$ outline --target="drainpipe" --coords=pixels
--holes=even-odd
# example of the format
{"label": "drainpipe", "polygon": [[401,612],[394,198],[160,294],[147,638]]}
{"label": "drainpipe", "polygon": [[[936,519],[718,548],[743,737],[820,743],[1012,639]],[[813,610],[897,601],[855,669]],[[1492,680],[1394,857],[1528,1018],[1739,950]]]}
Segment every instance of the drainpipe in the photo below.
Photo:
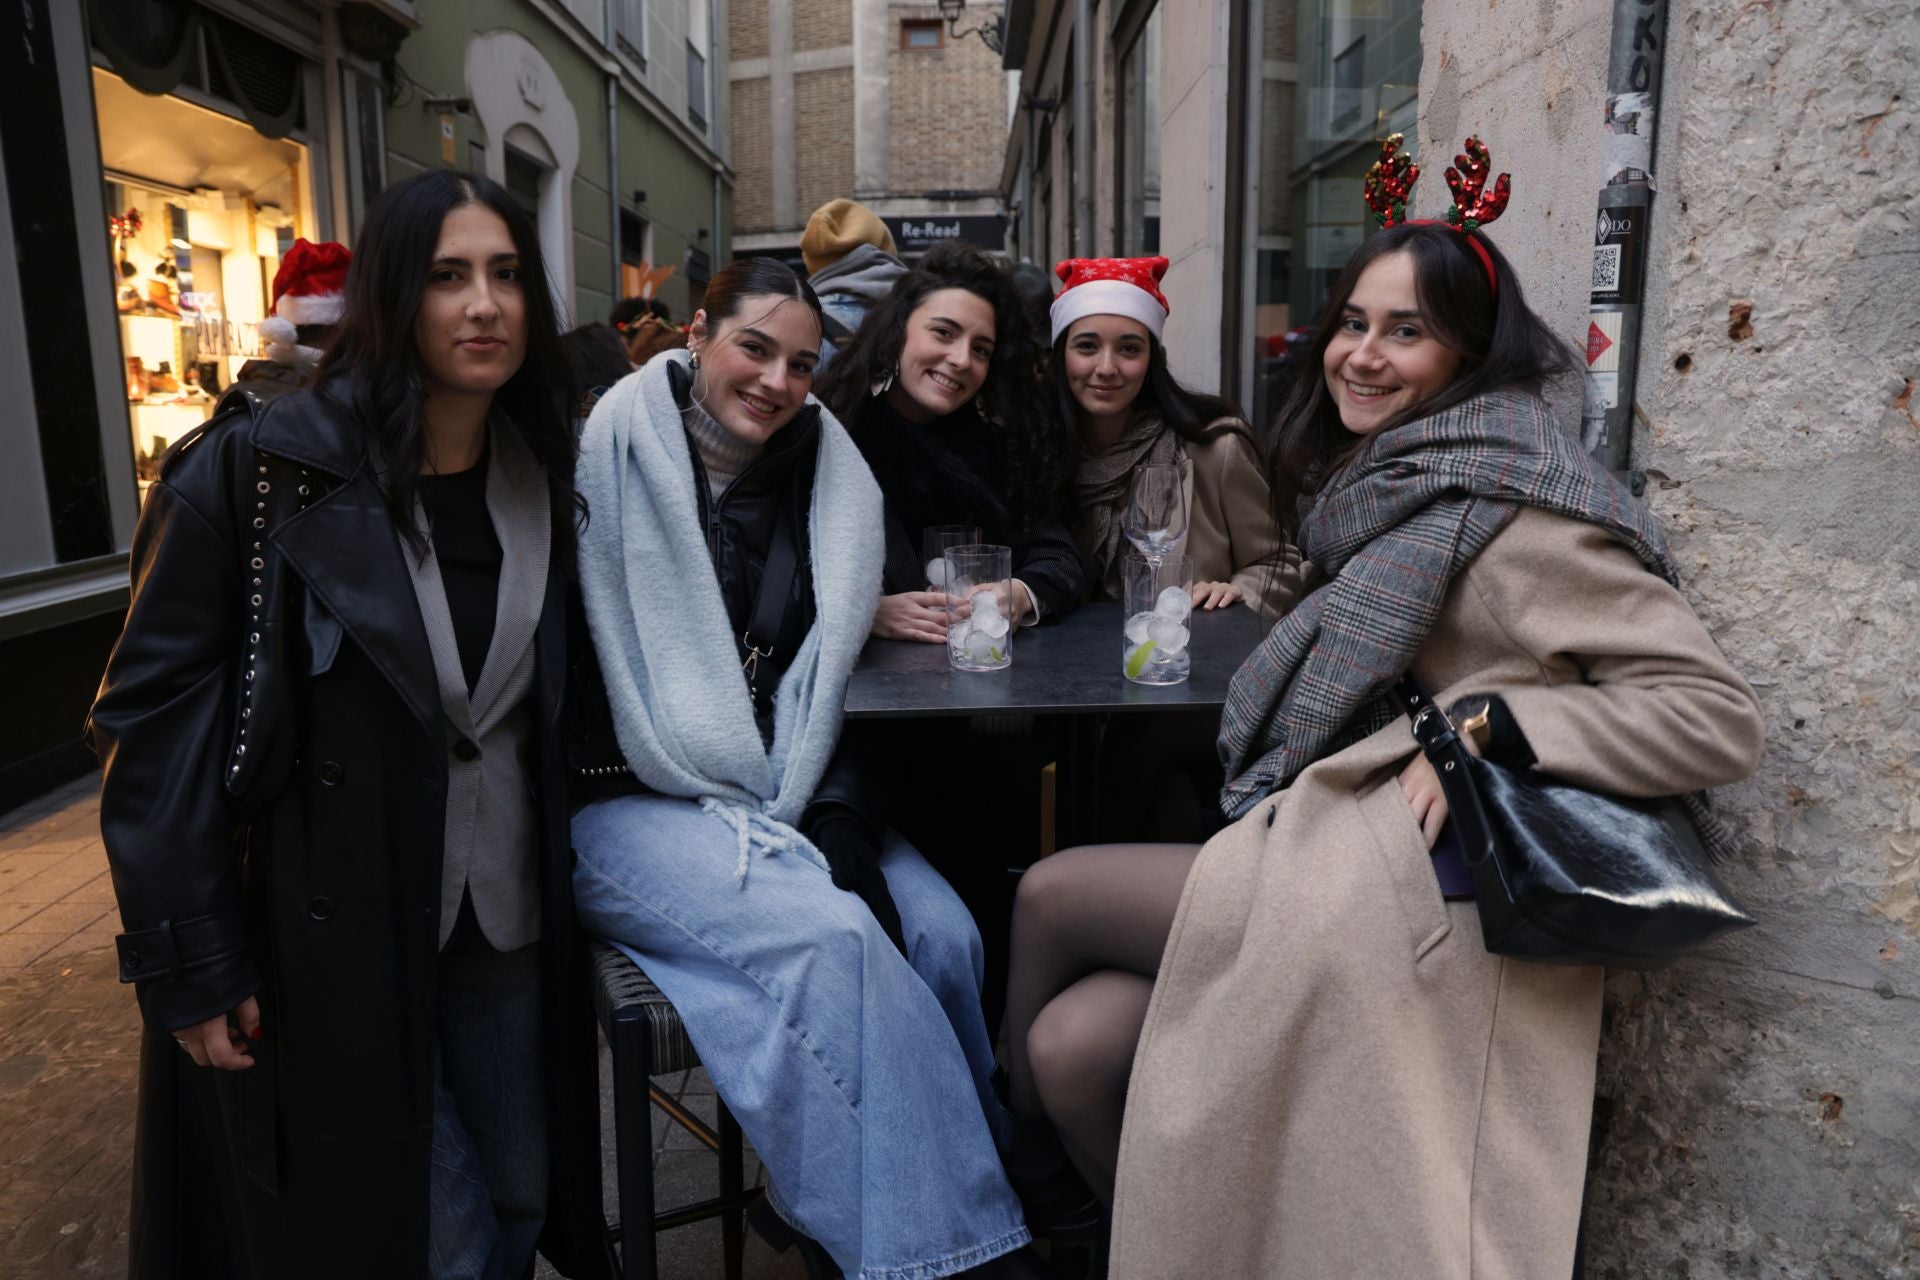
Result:
{"label": "drainpipe", "polygon": [[1074,0],[1074,75],[1073,124],[1075,143],[1073,182],[1074,234],[1072,238],[1074,255],[1084,257],[1094,256],[1094,209],[1095,141],[1092,122],[1094,103],[1094,50],[1098,36],[1094,22],[1092,0]]}
{"label": "drainpipe", "polygon": [[1592,456],[1627,484],[1636,497],[1644,493],[1645,475],[1630,471],[1633,412],[1654,187],[1654,157],[1667,25],[1667,0],[1613,0],[1612,36],[1603,134],[1603,184],[1598,195],[1588,329],[1584,345],[1587,362],[1581,440]]}
{"label": "drainpipe", "polygon": [[621,191],[619,158],[618,99],[620,66],[616,50],[613,5],[606,5],[603,14],[603,44],[608,58],[606,79],[608,155],[608,189],[610,208],[609,240],[611,261],[611,295],[616,306],[622,299],[621,279],[622,247]]}

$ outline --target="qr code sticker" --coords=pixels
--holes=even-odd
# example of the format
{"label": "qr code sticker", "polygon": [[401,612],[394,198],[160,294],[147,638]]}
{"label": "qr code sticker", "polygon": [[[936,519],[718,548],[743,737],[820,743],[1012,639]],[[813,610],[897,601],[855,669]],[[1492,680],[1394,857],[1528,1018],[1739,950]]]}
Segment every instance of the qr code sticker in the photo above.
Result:
{"label": "qr code sticker", "polygon": [[1590,290],[1594,292],[1617,292],[1620,287],[1620,276],[1622,245],[1601,245],[1594,248]]}

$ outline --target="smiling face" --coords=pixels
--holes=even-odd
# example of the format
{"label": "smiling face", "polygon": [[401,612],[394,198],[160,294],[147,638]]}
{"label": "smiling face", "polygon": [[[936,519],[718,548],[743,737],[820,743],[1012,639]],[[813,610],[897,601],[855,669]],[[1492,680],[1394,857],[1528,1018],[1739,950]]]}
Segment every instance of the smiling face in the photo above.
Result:
{"label": "smiling face", "polygon": [[803,300],[771,294],[753,294],[740,299],[735,316],[713,322],[703,309],[696,313],[689,330],[689,350],[699,355],[699,367],[694,377],[693,396],[723,428],[742,442],[760,445],[787,424],[804,404],[812,385],[821,337],[820,320]]}
{"label": "smiling face", "polygon": [[965,289],[947,288],[929,293],[908,317],[896,378],[887,395],[891,405],[908,420],[925,422],[951,414],[967,404],[985,383],[994,349],[996,330],[993,306],[985,299]]}
{"label": "smiling face", "polygon": [[1069,389],[1081,410],[1091,418],[1105,418],[1126,412],[1137,398],[1146,379],[1151,353],[1151,340],[1147,328],[1137,320],[1115,315],[1095,315],[1078,320],[1069,328],[1064,350],[1063,370]]}
{"label": "smiling face", "polygon": [[1412,254],[1401,250],[1383,255],[1364,269],[1339,319],[1337,331],[1324,351],[1323,366],[1327,387],[1346,429],[1358,435],[1372,435],[1407,409],[1431,398],[1447,387],[1461,369],[1462,355],[1439,342],[1419,307]]}
{"label": "smiling face", "polygon": [[526,355],[526,307],[518,253],[505,221],[484,204],[470,203],[451,210],[443,220],[413,330],[428,396],[491,396],[518,371]]}

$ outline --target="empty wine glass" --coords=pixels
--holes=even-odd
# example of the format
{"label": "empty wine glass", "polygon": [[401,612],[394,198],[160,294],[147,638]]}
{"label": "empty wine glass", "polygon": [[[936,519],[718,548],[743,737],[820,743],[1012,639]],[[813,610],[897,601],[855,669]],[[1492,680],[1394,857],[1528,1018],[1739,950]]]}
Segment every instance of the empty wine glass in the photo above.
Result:
{"label": "empty wine glass", "polygon": [[1177,551],[1187,531],[1188,515],[1184,465],[1148,464],[1134,468],[1122,525],[1124,536],[1145,556],[1156,560]]}

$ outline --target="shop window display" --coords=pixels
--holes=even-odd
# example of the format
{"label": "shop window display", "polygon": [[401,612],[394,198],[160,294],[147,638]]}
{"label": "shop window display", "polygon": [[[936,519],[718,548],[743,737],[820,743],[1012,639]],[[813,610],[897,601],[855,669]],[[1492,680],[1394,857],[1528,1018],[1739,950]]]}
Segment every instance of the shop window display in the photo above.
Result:
{"label": "shop window display", "polygon": [[265,353],[258,326],[269,312],[272,278],[295,237],[313,235],[308,147],[294,139],[268,139],[242,121],[176,96],[141,94],[112,72],[96,67],[94,75],[115,298],[136,469],[142,491],[157,473],[158,461],[170,444],[204,421],[246,361]]}

